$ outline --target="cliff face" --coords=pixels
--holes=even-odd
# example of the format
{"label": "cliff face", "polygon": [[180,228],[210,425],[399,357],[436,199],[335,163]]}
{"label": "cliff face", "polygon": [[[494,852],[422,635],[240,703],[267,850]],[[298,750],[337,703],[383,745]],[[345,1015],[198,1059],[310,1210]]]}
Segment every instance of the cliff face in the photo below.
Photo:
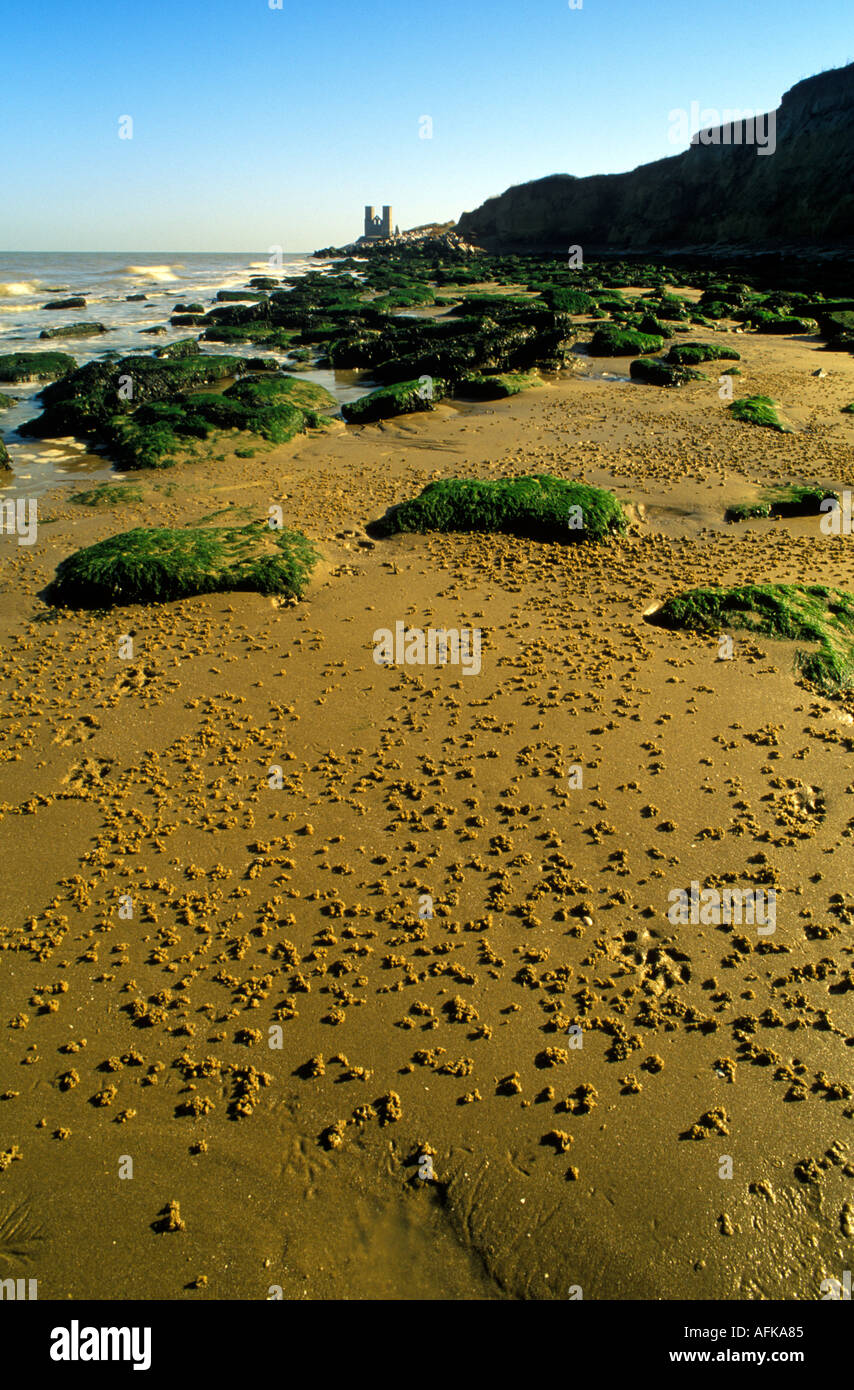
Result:
{"label": "cliff face", "polygon": [[753,251],[854,244],[854,64],[800,82],[786,93],[778,110],[769,117],[756,116],[756,139],[774,152],[761,154],[757,144],[734,143],[752,133],[741,124],[702,132],[685,153],[644,165],[628,173],[578,178],[557,174],[512,188],[459,219],[457,233],[492,250],[533,249],[561,252],[578,243],[585,251],[748,247]]}

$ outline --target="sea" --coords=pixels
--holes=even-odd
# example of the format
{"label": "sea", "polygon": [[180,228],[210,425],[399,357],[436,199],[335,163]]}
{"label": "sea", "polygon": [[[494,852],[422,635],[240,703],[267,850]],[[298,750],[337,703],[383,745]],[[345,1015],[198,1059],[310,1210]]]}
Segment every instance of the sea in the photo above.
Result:
{"label": "sea", "polygon": [[[79,366],[107,355],[149,352],[178,339],[198,335],[199,329],[168,326],[176,305],[197,301],[210,309],[219,290],[246,288],[251,276],[295,277],[331,264],[313,259],[309,253],[266,256],[262,253],[48,253],[0,252],[0,353],[55,350],[72,354]],[[18,434],[18,427],[41,411],[37,396],[45,384],[0,384],[0,390],[16,404],[0,413],[0,433],[10,454],[13,476],[0,474],[0,496],[37,495],[64,483],[90,483],[120,476],[105,457],[90,453],[83,440],[34,440]],[[327,388],[341,404],[362,395],[370,387],[354,373],[312,369],[298,374]],[[42,329],[87,321],[103,323],[109,332],[95,337],[40,339]],[[287,353],[250,344],[213,344],[203,345],[203,350],[246,356],[273,356],[287,366]],[[51,311],[43,307],[48,301],[75,295],[86,297],[86,309]],[[142,330],[165,325],[165,335],[148,335]]]}

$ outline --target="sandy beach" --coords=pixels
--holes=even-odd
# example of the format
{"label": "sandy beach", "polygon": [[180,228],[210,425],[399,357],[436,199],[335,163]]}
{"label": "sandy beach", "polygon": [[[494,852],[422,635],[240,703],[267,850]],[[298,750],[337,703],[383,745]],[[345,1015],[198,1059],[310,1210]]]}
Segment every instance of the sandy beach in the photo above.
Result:
{"label": "sandy beach", "polygon": [[[6,708],[3,732],[0,1114],[0,1223],[22,1210],[24,1226],[0,1242],[0,1268],[38,1277],[43,1298],[808,1299],[850,1265],[852,1230],[852,770],[854,697],[822,698],[795,678],[792,645],[733,631],[733,659],[720,659],[718,638],[661,630],[643,619],[649,607],[692,585],[806,581],[851,588],[851,537],[823,535],[818,517],[726,523],[725,507],[780,481],[854,488],[854,358],[821,350],[820,339],[702,331],[703,340],[738,347],[743,389],[779,400],[794,434],[740,425],[718,398],[717,372],[672,392],[616,379],[627,366],[592,358],[509,401],[437,408],[362,428],[342,424],[240,457],[133,474],[143,500],[84,509],[59,488],[39,501],[39,545],[0,538],[0,673]],[[303,603],[243,592],[99,613],[53,609],[39,596],[66,554],[123,528],[265,518],[274,504],[323,554]],[[632,519],[627,537],[596,547],[460,534],[369,539],[364,526],[436,477],[506,478],[540,471],[613,489]],[[667,895],[694,882],[776,885],[777,931],[670,922]],[[376,664],[375,630],[477,627],[482,635],[481,669]]]}

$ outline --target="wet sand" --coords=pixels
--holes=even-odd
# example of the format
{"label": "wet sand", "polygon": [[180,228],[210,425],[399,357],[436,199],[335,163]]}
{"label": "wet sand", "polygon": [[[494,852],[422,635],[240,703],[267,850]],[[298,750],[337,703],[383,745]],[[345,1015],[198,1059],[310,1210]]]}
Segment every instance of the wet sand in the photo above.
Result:
{"label": "wet sand", "polygon": [[[734,394],[770,394],[797,431],[787,436],[732,421],[718,397],[717,370],[675,392],[603,379],[628,363],[594,361],[518,398],[315,435],[255,454],[133,476],[145,500],[91,511],[58,490],[40,502],[37,545],[0,538],[0,679],[4,690],[0,992],[0,1222],[24,1203],[24,1234],[0,1230],[0,1274],[38,1277],[40,1298],[567,1298],[816,1299],[821,1281],[851,1267],[852,1203],[852,698],[821,699],[794,679],[791,646],[734,632],[733,660],[718,660],[718,640],[650,627],[643,610],[691,584],[807,580],[852,588],[852,537],[824,537],[816,518],[725,524],[725,506],[777,481],[854,486],[854,360],[809,340],[696,331],[691,338],[733,344],[743,354]],[[60,559],[79,546],[132,526],[262,517],[276,501],[325,557],[303,604],[240,593],[100,615],[55,613],[38,596]],[[626,539],[591,551],[498,537],[432,536],[369,542],[364,524],[436,476],[504,477],[538,470],[613,488],[634,519]],[[692,882],[777,885],[777,931],[670,924],[667,893]],[[372,634],[395,625],[482,629],[482,669],[376,666]],[[420,895],[432,895],[435,916],[419,918]],[[134,636],[133,659],[117,655],[123,634]]]}

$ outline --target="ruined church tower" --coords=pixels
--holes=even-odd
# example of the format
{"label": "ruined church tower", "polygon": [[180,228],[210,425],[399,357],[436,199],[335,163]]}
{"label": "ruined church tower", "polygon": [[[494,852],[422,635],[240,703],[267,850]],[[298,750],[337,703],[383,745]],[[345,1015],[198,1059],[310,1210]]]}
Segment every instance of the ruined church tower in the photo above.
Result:
{"label": "ruined church tower", "polygon": [[392,206],[383,206],[382,217],[375,216],[374,207],[365,205],[364,239],[373,240],[390,237],[392,233]]}

